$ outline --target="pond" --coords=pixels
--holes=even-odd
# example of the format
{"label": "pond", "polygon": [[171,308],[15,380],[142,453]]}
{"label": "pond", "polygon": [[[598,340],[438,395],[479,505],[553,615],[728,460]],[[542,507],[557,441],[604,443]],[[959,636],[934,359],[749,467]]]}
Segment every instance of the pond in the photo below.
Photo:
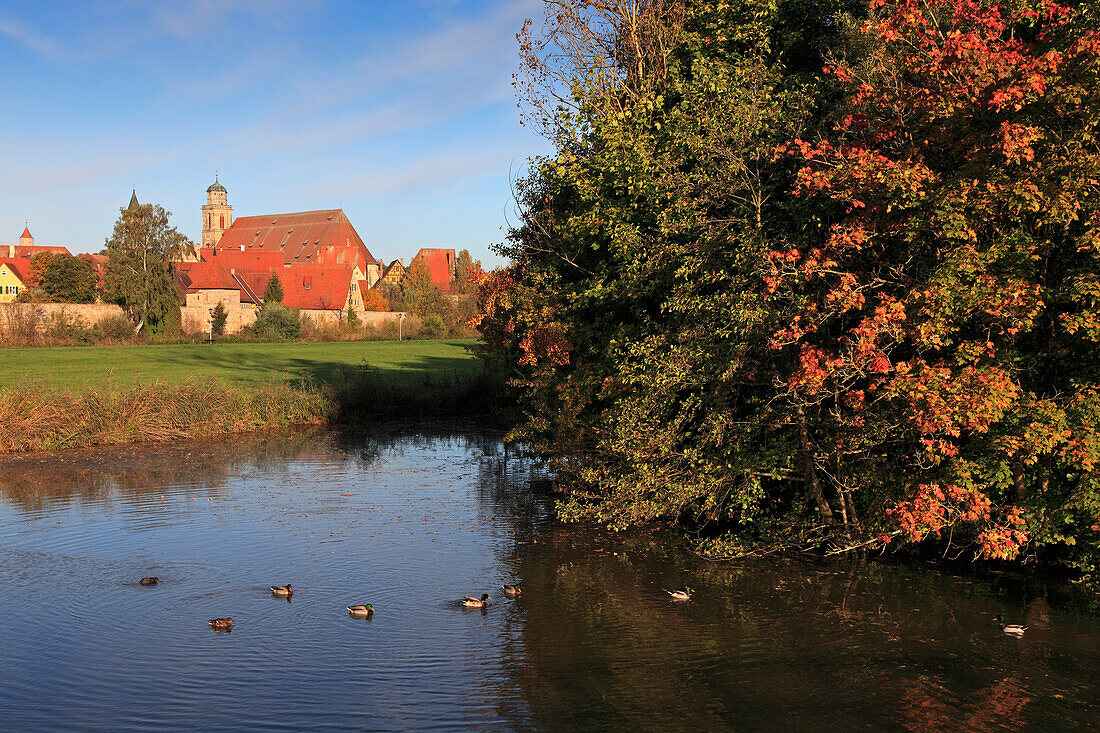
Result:
{"label": "pond", "polygon": [[[7,458],[0,468],[0,730],[346,730],[819,730],[1095,730],[1100,724],[1100,620],[1061,584],[1003,574],[957,576],[940,568],[881,562],[766,561],[715,565],[695,556],[673,535],[657,531],[614,534],[551,520],[547,475],[536,462],[505,448],[499,435],[467,425],[387,425],[369,433],[293,432],[202,442]],[[1004,635],[991,619],[998,613],[1031,627],[1022,639]],[[457,600],[486,592],[493,597],[485,610],[465,610]],[[663,589],[685,585],[695,588],[693,600],[673,603]],[[206,621],[229,615],[236,621],[230,634],[213,632]],[[345,606],[372,602],[373,619],[351,618]],[[295,591],[290,601],[272,596],[268,586],[291,583]],[[503,583],[519,583],[524,592],[512,600],[499,591]],[[156,586],[141,586],[143,576],[158,576]]]}

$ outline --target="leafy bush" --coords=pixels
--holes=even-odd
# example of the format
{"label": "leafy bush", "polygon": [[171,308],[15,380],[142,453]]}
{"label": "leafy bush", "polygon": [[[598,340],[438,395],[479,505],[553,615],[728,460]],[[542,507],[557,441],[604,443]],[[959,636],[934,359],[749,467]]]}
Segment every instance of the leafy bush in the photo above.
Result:
{"label": "leafy bush", "polygon": [[287,307],[278,302],[270,302],[264,304],[251,328],[251,332],[259,338],[273,340],[292,340],[298,337],[302,330],[301,318],[298,311]]}
{"label": "leafy bush", "polygon": [[122,315],[115,315],[101,320],[93,326],[94,341],[124,341],[130,339],[134,336],[134,325],[129,319]]}
{"label": "leafy bush", "polygon": [[441,317],[435,314],[431,314],[424,317],[418,331],[418,336],[422,338],[439,338],[443,336],[447,329]]}

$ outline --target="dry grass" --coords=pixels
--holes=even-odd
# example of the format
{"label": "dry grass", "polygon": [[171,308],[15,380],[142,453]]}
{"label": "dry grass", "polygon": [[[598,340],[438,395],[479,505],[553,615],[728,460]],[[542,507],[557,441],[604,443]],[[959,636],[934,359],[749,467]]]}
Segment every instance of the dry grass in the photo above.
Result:
{"label": "dry grass", "polygon": [[27,384],[0,392],[0,452],[19,452],[213,436],[279,426],[324,422],[336,413],[333,391],[312,385],[293,385],[276,380],[260,389],[247,389],[230,385],[217,379],[197,379],[179,384],[143,384],[120,390],[107,386],[75,392],[54,388],[42,383]]}

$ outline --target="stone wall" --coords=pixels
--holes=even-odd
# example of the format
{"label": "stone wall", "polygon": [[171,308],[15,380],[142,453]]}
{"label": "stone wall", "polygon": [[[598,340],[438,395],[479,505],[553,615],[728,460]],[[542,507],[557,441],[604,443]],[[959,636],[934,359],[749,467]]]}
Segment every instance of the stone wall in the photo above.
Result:
{"label": "stone wall", "polygon": [[[241,304],[238,290],[204,290],[197,293],[188,294],[186,304],[181,307],[181,328],[186,333],[208,333],[210,326],[210,311],[218,302],[222,302],[227,312],[227,318],[224,334],[229,335],[235,334],[255,322],[259,309],[249,303]],[[356,310],[356,314],[363,326],[379,328],[390,322],[396,323],[402,314],[397,312],[381,312]],[[336,324],[346,317],[346,311],[304,309],[299,311],[300,315],[316,324]]]}
{"label": "stone wall", "polygon": [[225,308],[227,317],[224,334],[235,334],[255,321],[258,309],[250,303],[241,303],[239,290],[233,289],[219,290],[210,289],[187,294],[185,305],[181,307],[181,328],[186,333],[208,333],[210,326],[210,310],[221,302]]}
{"label": "stone wall", "polygon": [[119,305],[98,303],[93,304],[57,303],[0,303],[0,335],[6,336],[33,331],[42,332],[48,323],[55,318],[64,318],[70,320],[80,320],[90,326],[108,318],[124,316],[123,309]]}

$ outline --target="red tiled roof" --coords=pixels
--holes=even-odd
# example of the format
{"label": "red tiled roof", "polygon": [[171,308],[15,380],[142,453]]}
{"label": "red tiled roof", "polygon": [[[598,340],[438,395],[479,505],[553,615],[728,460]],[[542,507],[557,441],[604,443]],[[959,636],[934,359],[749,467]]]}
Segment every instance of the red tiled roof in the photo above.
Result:
{"label": "red tiled roof", "polygon": [[0,259],[0,264],[6,265],[21,282],[26,283],[30,274],[30,263],[28,258],[9,258],[5,257]]}
{"label": "red tiled roof", "polygon": [[25,238],[33,238],[29,231],[29,226],[25,226],[24,232],[20,235],[20,239]]}
{"label": "red tiled roof", "polygon": [[235,253],[219,251],[215,254],[205,249],[201,251],[205,259],[199,262],[177,263],[177,280],[185,292],[213,289],[239,290],[242,303],[260,304],[272,274],[277,272],[284,294],[282,303],[291,309],[334,310],[343,309],[348,300],[352,271],[350,265],[297,265],[285,267],[278,253],[251,252]]}
{"label": "red tiled roof", "polygon": [[431,274],[432,285],[444,292],[450,292],[455,263],[455,249],[421,248],[413,259],[421,259],[425,261]]}
{"label": "red tiled roof", "polygon": [[344,308],[347,302],[351,283],[352,269],[349,265],[332,266],[315,265],[286,268],[279,273],[279,279],[284,291],[283,303],[289,307],[299,309],[336,310]]}
{"label": "red tiled roof", "polygon": [[313,264],[358,266],[365,274],[368,264],[378,264],[342,210],[336,209],[237,218],[216,245],[218,251],[234,250],[246,253],[252,251],[277,252],[282,255],[285,264]]}
{"label": "red tiled roof", "polygon": [[30,257],[41,252],[50,252],[56,254],[70,254],[69,250],[63,246],[24,245],[10,245],[5,247],[0,247],[0,251],[5,255],[9,255],[11,248],[14,247],[15,257]]}

